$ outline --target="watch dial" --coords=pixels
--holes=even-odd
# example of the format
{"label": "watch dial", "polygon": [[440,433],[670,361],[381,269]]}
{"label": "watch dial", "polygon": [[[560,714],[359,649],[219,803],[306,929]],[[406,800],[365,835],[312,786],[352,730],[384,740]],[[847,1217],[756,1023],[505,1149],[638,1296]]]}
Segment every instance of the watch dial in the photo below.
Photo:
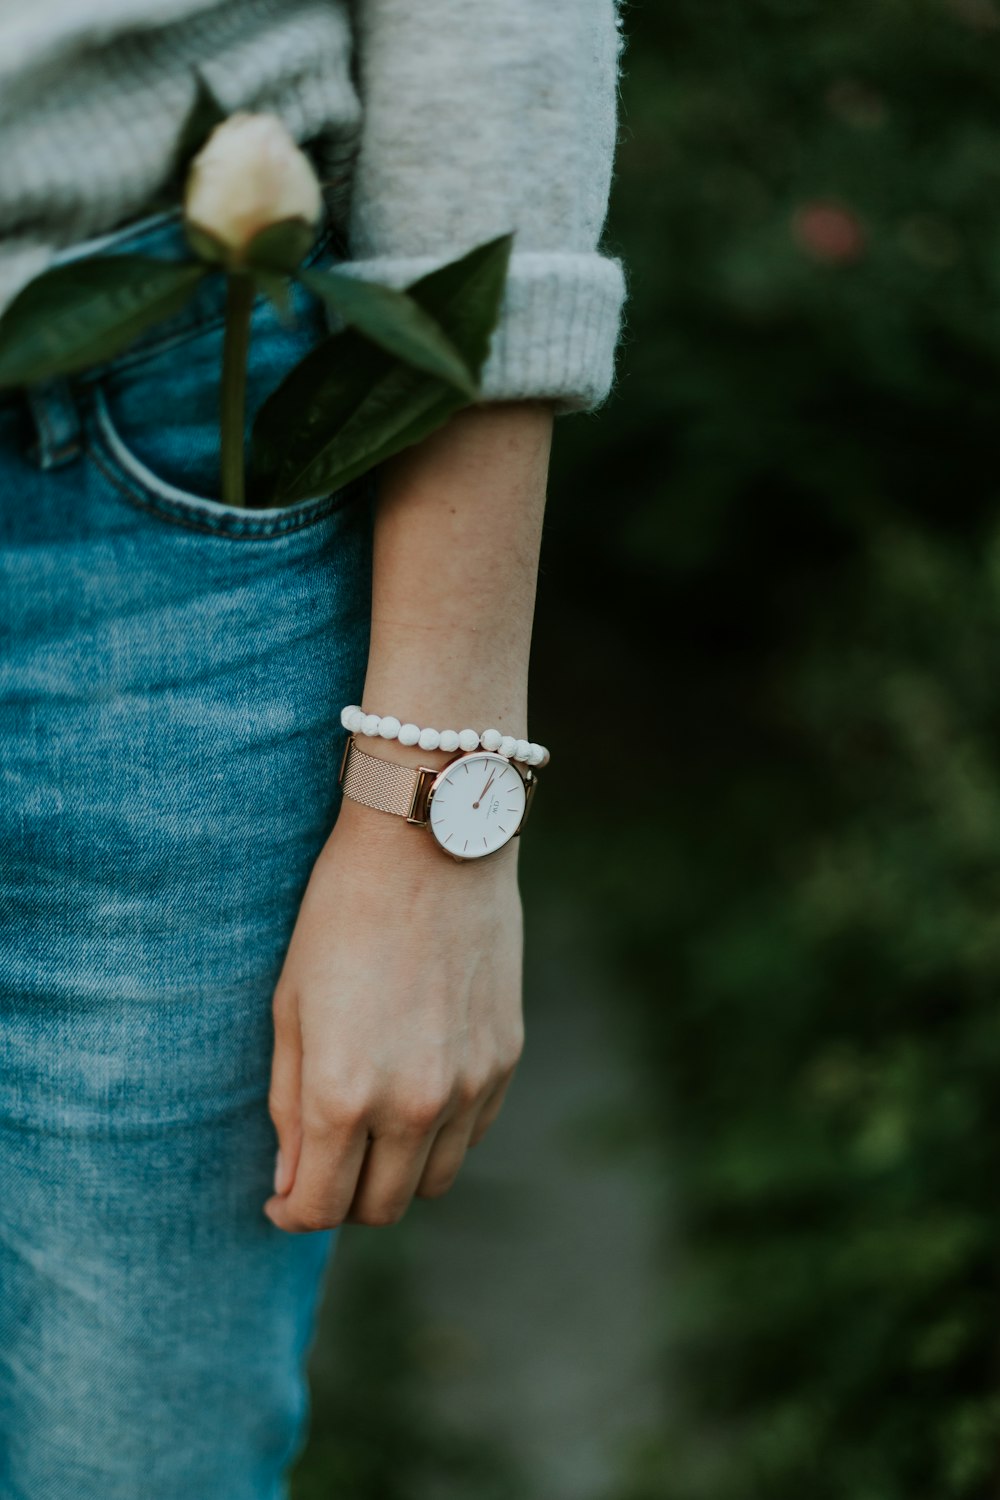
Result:
{"label": "watch dial", "polygon": [[430,821],[432,832],[442,847],[459,858],[473,859],[492,853],[513,837],[522,819],[526,803],[525,782],[507,758],[489,753],[473,753],[458,760],[444,769],[434,783],[430,803]]}

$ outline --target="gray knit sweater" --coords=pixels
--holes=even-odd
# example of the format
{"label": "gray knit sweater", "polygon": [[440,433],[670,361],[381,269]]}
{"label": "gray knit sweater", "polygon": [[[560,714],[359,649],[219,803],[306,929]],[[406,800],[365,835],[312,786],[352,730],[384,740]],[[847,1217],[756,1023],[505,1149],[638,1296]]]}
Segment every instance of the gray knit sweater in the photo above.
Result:
{"label": "gray knit sweater", "polygon": [[486,239],[513,229],[516,235],[505,304],[482,381],[487,399],[551,398],[559,412],[596,409],[611,390],[625,289],[623,265],[601,245],[614,162],[622,33],[617,0],[231,0],[0,0],[0,307],[61,248],[100,234],[149,211],[172,182],[182,130],[192,111],[199,73],[225,108],[275,111],[320,160],[331,212],[342,224],[352,271],[401,286]]}

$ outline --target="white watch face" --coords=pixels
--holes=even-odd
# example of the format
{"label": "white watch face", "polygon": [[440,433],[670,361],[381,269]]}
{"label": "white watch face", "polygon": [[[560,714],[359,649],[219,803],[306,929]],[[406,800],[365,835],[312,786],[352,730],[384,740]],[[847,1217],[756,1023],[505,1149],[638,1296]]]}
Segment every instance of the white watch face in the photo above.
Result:
{"label": "white watch face", "polygon": [[450,853],[459,858],[472,859],[482,857],[499,849],[513,837],[524,815],[526,800],[525,782],[507,758],[487,752],[475,752],[461,758],[444,769],[432,785],[429,807],[430,826],[435,838]]}

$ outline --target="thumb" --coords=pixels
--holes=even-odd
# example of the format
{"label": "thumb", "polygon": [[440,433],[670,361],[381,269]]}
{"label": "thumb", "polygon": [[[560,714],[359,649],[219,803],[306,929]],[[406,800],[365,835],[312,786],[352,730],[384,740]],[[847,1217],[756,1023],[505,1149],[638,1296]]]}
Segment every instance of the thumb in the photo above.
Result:
{"label": "thumb", "polygon": [[280,993],[275,994],[273,1007],[274,1025],[274,1039],[269,1096],[269,1111],[278,1136],[279,1146],[276,1160],[274,1190],[281,1197],[289,1192],[294,1182],[301,1146],[301,1058],[302,1050],[297,998]]}

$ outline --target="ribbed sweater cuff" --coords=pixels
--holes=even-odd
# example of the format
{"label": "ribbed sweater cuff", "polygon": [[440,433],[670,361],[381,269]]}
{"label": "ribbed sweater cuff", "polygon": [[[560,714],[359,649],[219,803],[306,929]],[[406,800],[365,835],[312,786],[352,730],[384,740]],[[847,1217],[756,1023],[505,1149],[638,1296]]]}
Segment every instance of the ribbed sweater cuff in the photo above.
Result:
{"label": "ribbed sweater cuff", "polygon": [[[615,358],[626,291],[622,261],[596,253],[519,252],[512,254],[501,313],[481,379],[483,401],[543,399],[552,400],[556,414],[595,410],[607,399],[615,380]],[[365,279],[397,287],[406,286],[454,257],[425,256],[344,261],[336,269]]]}

